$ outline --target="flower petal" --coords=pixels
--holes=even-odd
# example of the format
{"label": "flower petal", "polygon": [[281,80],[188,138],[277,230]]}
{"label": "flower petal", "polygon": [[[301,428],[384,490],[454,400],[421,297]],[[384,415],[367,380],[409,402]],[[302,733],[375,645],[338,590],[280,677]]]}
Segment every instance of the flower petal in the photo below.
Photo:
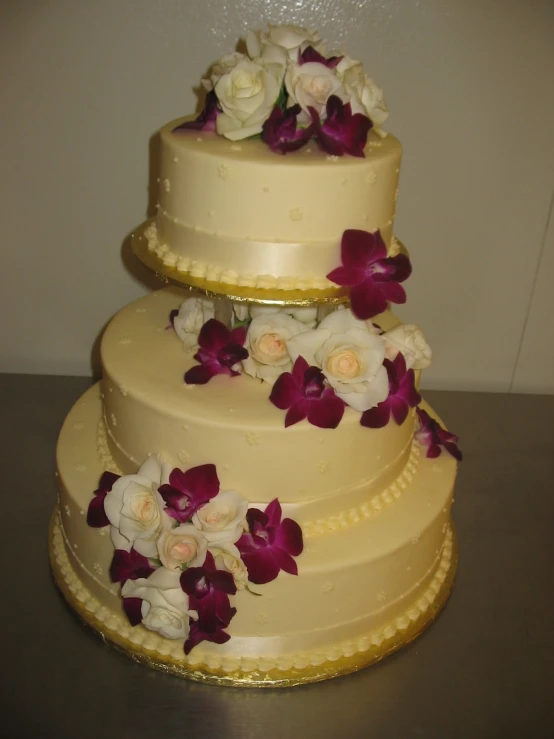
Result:
{"label": "flower petal", "polygon": [[191,368],[185,373],[184,378],[186,384],[197,385],[206,384],[211,378],[217,374],[211,367],[203,364],[199,364]]}
{"label": "flower petal", "polygon": [[364,411],[361,417],[360,424],[365,427],[370,428],[381,428],[387,425],[390,419],[391,408],[386,400],[373,408]]}
{"label": "flower petal", "polygon": [[293,556],[297,556],[301,554],[303,550],[303,537],[301,528],[297,522],[289,518],[284,518],[281,523],[276,534],[275,540],[275,544]]}
{"label": "flower petal", "polygon": [[303,395],[301,389],[291,373],[285,372],[278,377],[272,388],[269,399],[278,409],[285,410],[289,408],[296,402],[303,399]]}
{"label": "flower petal", "polygon": [[293,404],[288,411],[285,418],[285,426],[286,428],[299,422],[303,420],[307,417],[308,413],[308,403],[305,399],[301,399]]}
{"label": "flower petal", "polygon": [[345,404],[343,400],[336,396],[331,389],[332,396],[326,390],[323,398],[309,402],[307,416],[309,423],[320,428],[337,428],[343,416],[345,408]]}
{"label": "flower petal", "polygon": [[361,319],[368,319],[383,312],[387,309],[387,302],[381,291],[380,285],[376,284],[373,279],[369,277],[359,284],[353,287],[350,294],[351,302],[351,309],[355,316]]}
{"label": "flower petal", "polygon": [[131,625],[136,626],[142,622],[142,599],[132,597],[130,598],[123,598],[123,609]]}

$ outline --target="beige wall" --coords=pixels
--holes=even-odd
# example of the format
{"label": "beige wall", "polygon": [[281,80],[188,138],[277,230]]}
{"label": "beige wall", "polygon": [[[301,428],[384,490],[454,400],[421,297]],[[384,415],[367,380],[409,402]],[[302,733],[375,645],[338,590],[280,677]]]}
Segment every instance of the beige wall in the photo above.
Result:
{"label": "beige wall", "polygon": [[554,393],[553,289],[554,273],[554,222],[549,222],[554,186],[554,3],[544,0],[271,0],[106,0],[93,2],[73,0],[3,2],[0,19],[1,107],[1,177],[0,371],[86,374],[91,371],[91,350],[103,325],[119,308],[148,289],[129,269],[123,239],[145,216],[148,205],[149,139],[161,124],[194,108],[193,88],[210,62],[231,49],[245,30],[271,21],[316,25],[331,47],[348,48],[384,88],[391,113],[387,126],[405,145],[396,233],[410,249],[414,268],[402,317],[421,324],[437,357],[425,376],[426,387]]}

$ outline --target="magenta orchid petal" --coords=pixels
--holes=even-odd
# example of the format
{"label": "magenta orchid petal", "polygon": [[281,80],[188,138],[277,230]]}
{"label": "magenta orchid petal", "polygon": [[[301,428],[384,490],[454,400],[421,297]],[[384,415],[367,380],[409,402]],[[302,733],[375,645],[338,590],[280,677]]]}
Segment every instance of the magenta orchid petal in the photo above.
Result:
{"label": "magenta orchid petal", "polygon": [[289,409],[285,417],[285,428],[292,426],[308,417],[308,403],[304,400],[300,400],[293,404]]}
{"label": "magenta orchid petal", "polygon": [[324,375],[318,367],[310,367],[304,358],[299,356],[296,360],[291,373],[282,373],[275,383],[270,394],[270,400],[277,407],[282,410],[288,409],[285,419],[285,428],[293,425],[307,418],[310,424],[323,428],[336,428],[342,418],[344,411],[344,403],[336,395],[333,389],[327,387]]}
{"label": "magenta orchid petal", "polygon": [[389,408],[390,406],[390,411],[395,421],[398,425],[402,425],[406,419],[409,411],[409,407],[407,402],[402,398],[397,395],[390,397]]}
{"label": "magenta orchid petal", "polygon": [[319,147],[328,154],[339,156],[346,154],[356,157],[363,157],[368,134],[373,125],[371,120],[367,116],[357,113],[353,115],[350,103],[344,103],[337,95],[331,95],[328,99],[326,105],[326,118],[323,124],[317,111],[313,107],[308,108],[311,117],[315,128],[315,134]]}
{"label": "magenta orchid petal", "polygon": [[[216,629],[212,632],[203,631],[201,627],[198,623],[193,621],[191,624],[189,634],[184,646],[184,652],[187,656],[194,647],[203,641],[207,641],[219,644],[226,643],[230,638],[229,634],[226,633],[221,625],[217,625]],[[236,608],[231,610],[236,612]]]}
{"label": "magenta orchid petal", "polygon": [[214,464],[207,464],[194,467],[184,472],[177,468],[173,469],[169,476],[169,484],[164,484],[159,487],[159,492],[166,505],[165,511],[169,516],[182,523],[189,521],[197,510],[218,494],[219,490],[219,481]]}
{"label": "magenta orchid petal", "polygon": [[427,452],[426,456],[429,458],[437,458],[441,453],[443,448],[459,461],[462,461],[462,454],[457,445],[458,437],[445,429],[423,409],[417,407],[417,414],[420,424],[420,428],[416,433],[416,437],[422,446],[427,446]]}
{"label": "magenta orchid petal", "polygon": [[314,47],[310,45],[301,52],[299,48],[298,57],[298,64],[301,65],[312,62],[320,63],[331,69],[335,68],[343,58],[343,56],[334,56],[326,58],[317,51]]}
{"label": "magenta orchid petal", "polygon": [[246,328],[238,327],[231,331],[222,323],[215,319],[209,319],[201,328],[198,338],[199,349],[193,358],[201,364],[190,369],[185,374],[184,379],[187,384],[206,384],[214,375],[225,374],[232,376],[240,374],[236,367],[240,362],[248,357],[248,351],[243,345],[246,338]]}
{"label": "magenta orchid petal", "polygon": [[390,419],[390,415],[391,411],[389,405],[384,401],[376,406],[363,412],[360,421],[361,425],[368,428],[381,428],[387,425]]}
{"label": "magenta orchid petal", "polygon": [[123,598],[123,609],[131,625],[136,626],[142,622],[142,598],[132,598]]}
{"label": "magenta orchid petal", "polygon": [[278,499],[273,499],[263,512],[253,508],[248,510],[246,518],[249,530],[242,535],[236,544],[247,569],[249,580],[256,584],[263,584],[271,581],[277,577],[281,569],[297,575],[296,563],[291,558],[301,553],[303,548],[302,533],[298,524],[290,519],[281,520],[282,512]]}
{"label": "magenta orchid petal", "polygon": [[98,488],[94,492],[94,497],[89,504],[87,512],[87,524],[94,528],[100,528],[110,525],[104,509],[104,501],[108,492],[110,492],[115,482],[120,476],[106,470],[100,477]]}
{"label": "magenta orchid petal", "polygon": [[129,579],[134,580],[138,578],[147,578],[154,572],[156,568],[152,566],[149,560],[133,548],[128,552],[124,550],[116,549],[111,563],[109,572],[111,581],[123,584]]}
{"label": "magenta orchid petal", "polygon": [[387,309],[387,302],[404,303],[406,299],[405,290],[399,283],[404,281],[411,273],[411,265],[407,255],[401,254],[387,258],[386,246],[379,231],[372,233],[354,229],[344,231],[341,243],[341,256],[342,266],[335,268],[326,277],[338,285],[351,288],[350,294],[352,311],[359,319],[368,319]]}
{"label": "magenta orchid petal", "polygon": [[184,130],[191,130],[216,131],[216,119],[220,111],[216,95],[212,89],[206,96],[204,108],[195,120],[185,122],[173,129],[173,133]]}
{"label": "magenta orchid petal", "polygon": [[333,390],[328,389],[324,391],[323,396],[324,403],[309,403],[307,416],[309,423],[320,428],[337,428],[344,415],[345,407],[344,401],[335,394]]}
{"label": "magenta orchid petal", "polygon": [[280,106],[275,105],[269,117],[264,123],[262,129],[262,138],[272,151],[283,154],[298,150],[308,142],[314,133],[315,128],[313,124],[305,128],[298,128],[297,121],[297,117],[301,110],[300,105],[295,105],[283,111]]}

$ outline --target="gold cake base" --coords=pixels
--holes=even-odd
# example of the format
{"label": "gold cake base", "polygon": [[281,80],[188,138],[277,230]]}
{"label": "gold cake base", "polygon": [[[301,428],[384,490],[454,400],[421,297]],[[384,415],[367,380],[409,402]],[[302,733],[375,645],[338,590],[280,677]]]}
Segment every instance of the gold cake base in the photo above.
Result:
{"label": "gold cake base", "polygon": [[458,562],[458,548],[455,530],[452,521],[450,525],[452,534],[452,549],[448,571],[434,600],[424,613],[401,630],[396,630],[394,634],[377,645],[373,644],[365,651],[314,666],[310,665],[305,668],[284,670],[277,669],[227,672],[221,669],[213,669],[205,665],[192,665],[137,645],[106,623],[109,619],[100,619],[86,604],[95,600],[81,582],[68,560],[62,537],[58,507],[57,505],[50,521],[49,540],[49,559],[55,582],[69,605],[85,623],[97,633],[104,641],[132,659],[149,667],[184,678],[215,685],[237,687],[265,688],[288,687],[325,680],[354,672],[381,660],[409,644],[431,625],[446,603],[451,592]]}

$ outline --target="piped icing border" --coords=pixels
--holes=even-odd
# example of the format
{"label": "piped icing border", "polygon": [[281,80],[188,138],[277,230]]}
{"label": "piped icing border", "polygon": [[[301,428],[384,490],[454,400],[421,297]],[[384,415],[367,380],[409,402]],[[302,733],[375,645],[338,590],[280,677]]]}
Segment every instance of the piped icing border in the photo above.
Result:
{"label": "piped icing border", "polygon": [[170,673],[196,680],[220,684],[247,687],[285,687],[307,682],[312,682],[351,672],[379,660],[413,640],[431,623],[448,598],[453,583],[457,560],[457,544],[452,523],[448,528],[436,569],[426,590],[400,615],[384,626],[356,639],[343,641],[324,649],[282,655],[278,657],[214,655],[199,649],[187,657],[183,654],[181,642],[166,639],[140,626],[131,627],[125,619],[99,603],[84,586],[71,565],[65,548],[59,511],[57,506],[52,517],[49,546],[50,560],[55,580],[67,600],[80,616],[105,639],[134,659]]}
{"label": "piped icing border", "polygon": [[[137,240],[146,240],[148,252],[157,258],[163,267],[173,269],[185,279],[189,277],[195,280],[204,280],[210,283],[225,285],[232,287],[285,291],[330,291],[337,293],[337,285],[325,277],[291,275],[277,277],[272,275],[241,274],[231,269],[182,256],[173,251],[170,246],[160,240],[156,224],[153,219],[145,223],[133,236]],[[393,235],[387,256],[393,257],[404,250],[400,242]],[[196,239],[199,232],[189,229]]]}
{"label": "piped icing border", "polygon": [[[411,483],[417,471],[421,458],[421,446],[414,437],[406,464],[396,479],[383,490],[362,504],[322,518],[308,520],[302,523],[304,538],[309,539],[335,531],[345,530],[371,518],[375,518],[401,497],[403,492]],[[102,417],[97,424],[97,441],[96,446],[99,459],[104,469],[119,475],[123,474],[111,455],[108,443],[105,421]]]}

